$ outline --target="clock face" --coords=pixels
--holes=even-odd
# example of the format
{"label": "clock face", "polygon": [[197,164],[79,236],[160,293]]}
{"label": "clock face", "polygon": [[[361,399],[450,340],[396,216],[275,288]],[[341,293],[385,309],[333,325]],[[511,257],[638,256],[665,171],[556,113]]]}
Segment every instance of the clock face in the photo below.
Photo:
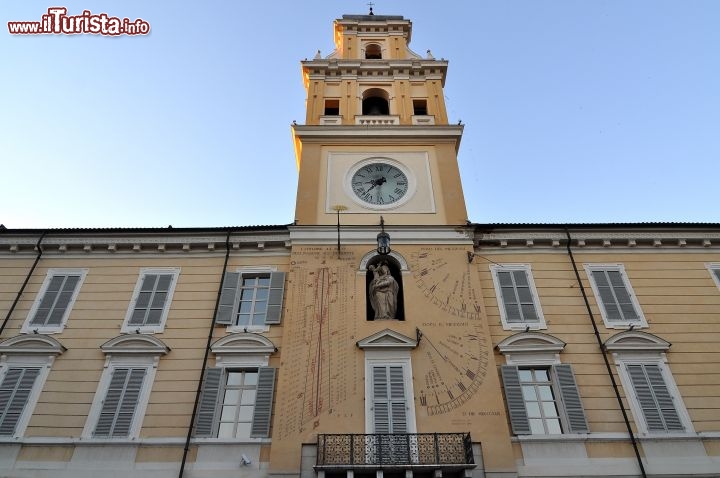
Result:
{"label": "clock face", "polygon": [[384,162],[372,162],[363,166],[354,173],[351,179],[351,187],[354,193],[361,201],[376,206],[391,205],[402,199],[408,191],[409,184],[406,174],[397,167],[391,164]]}

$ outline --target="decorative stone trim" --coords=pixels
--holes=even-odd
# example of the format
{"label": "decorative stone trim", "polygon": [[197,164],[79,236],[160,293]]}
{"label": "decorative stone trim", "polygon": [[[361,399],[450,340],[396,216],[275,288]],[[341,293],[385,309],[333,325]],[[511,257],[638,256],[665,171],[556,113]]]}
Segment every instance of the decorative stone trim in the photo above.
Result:
{"label": "decorative stone trim", "polygon": [[405,335],[390,329],[385,329],[358,341],[357,346],[362,349],[412,349],[418,346],[418,340],[405,336]]}
{"label": "decorative stone trim", "polygon": [[0,344],[0,354],[4,355],[11,354],[15,354],[32,355],[36,354],[43,355],[59,355],[67,350],[62,344],[51,336],[38,334],[29,334],[25,335],[20,335],[3,340]]}
{"label": "decorative stone trim", "polygon": [[128,334],[118,336],[102,344],[100,348],[107,355],[126,355],[130,354],[139,355],[166,355],[171,349],[159,339],[152,336],[141,334]]}

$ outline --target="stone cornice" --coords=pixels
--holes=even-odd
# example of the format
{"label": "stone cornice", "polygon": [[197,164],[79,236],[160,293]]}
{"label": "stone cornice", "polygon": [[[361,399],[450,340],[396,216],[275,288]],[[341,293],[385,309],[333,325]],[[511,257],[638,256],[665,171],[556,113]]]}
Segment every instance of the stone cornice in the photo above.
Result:
{"label": "stone cornice", "polygon": [[[157,232],[104,234],[95,232],[66,232],[54,234],[50,232],[43,239],[41,245],[44,254],[57,255],[84,253],[108,253],[112,254],[131,253],[192,253],[225,251],[226,234],[208,234],[174,233],[164,230],[158,230]],[[279,231],[231,233],[230,244],[231,251],[267,250],[285,250],[289,245],[290,234],[286,228]],[[0,235],[0,254],[36,253],[36,246],[40,233],[36,235],[28,234],[16,234]]]}
{"label": "stone cornice", "polygon": [[[386,225],[384,230],[391,235],[392,245],[422,244],[472,245],[471,230],[459,227],[396,226],[390,227]],[[337,226],[327,226],[289,226],[292,245],[337,244]],[[379,226],[348,226],[341,227],[342,245],[376,245]]]}
{"label": "stone cornice", "polygon": [[339,79],[350,77],[384,77],[390,80],[397,76],[408,80],[417,79],[441,79],[443,87],[447,74],[448,62],[444,60],[427,59],[387,60],[383,61],[377,60],[369,60],[315,59],[302,62],[303,72],[310,80],[322,80],[328,77]]}
{"label": "stone cornice", "polygon": [[[720,228],[709,228],[705,230],[699,230],[667,227],[664,231],[654,227],[643,230],[628,226],[628,230],[622,231],[616,227],[606,230],[599,229],[590,231],[571,232],[571,246],[574,250],[582,249],[720,249]],[[539,228],[535,231],[512,231],[476,232],[475,239],[475,246],[482,250],[497,248],[504,249],[565,249],[567,244],[567,237],[564,232],[550,231],[543,231]]]}
{"label": "stone cornice", "polygon": [[382,140],[384,144],[403,145],[410,145],[419,144],[426,145],[430,143],[447,142],[454,143],[456,152],[459,147],[463,131],[464,125],[431,125],[427,126],[413,125],[374,125],[370,126],[364,125],[293,125],[292,130],[295,138],[305,143],[318,142],[325,144],[352,144],[356,142],[364,144],[373,139]]}

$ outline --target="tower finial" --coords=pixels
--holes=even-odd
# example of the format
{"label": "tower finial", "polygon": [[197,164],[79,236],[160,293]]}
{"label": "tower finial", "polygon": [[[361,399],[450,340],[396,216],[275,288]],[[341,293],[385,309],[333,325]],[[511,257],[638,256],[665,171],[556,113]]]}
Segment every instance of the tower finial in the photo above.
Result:
{"label": "tower finial", "polygon": [[369,8],[369,15],[374,15],[373,10],[374,3],[373,2],[369,2],[368,4]]}

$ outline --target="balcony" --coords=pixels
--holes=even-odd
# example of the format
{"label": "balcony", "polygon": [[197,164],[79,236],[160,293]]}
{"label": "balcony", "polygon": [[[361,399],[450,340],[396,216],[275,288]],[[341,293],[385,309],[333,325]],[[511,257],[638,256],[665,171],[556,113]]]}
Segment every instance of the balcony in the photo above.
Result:
{"label": "balcony", "polygon": [[379,468],[421,469],[425,468],[438,469],[468,469],[475,468],[470,433],[424,433],[420,434],[318,434],[316,470]]}
{"label": "balcony", "polygon": [[374,126],[400,125],[400,120],[399,116],[387,115],[360,115],[355,117],[355,125]]}

